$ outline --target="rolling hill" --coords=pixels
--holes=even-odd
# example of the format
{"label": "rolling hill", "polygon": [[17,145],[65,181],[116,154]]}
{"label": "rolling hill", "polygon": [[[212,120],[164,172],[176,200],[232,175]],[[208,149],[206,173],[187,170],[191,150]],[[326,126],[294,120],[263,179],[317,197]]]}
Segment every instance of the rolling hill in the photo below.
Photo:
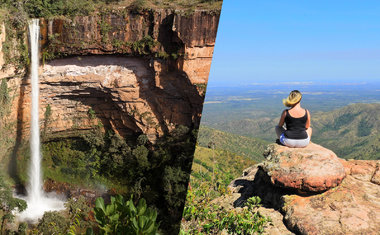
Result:
{"label": "rolling hill", "polygon": [[257,138],[253,138],[245,136],[241,136],[225,132],[204,126],[201,126],[199,132],[197,141],[199,146],[208,147],[209,143],[211,142],[215,143],[215,148],[225,150],[232,153],[243,156],[243,157],[254,160],[257,162],[264,160],[263,155],[262,155],[266,146],[270,142]]}
{"label": "rolling hill", "polygon": [[[347,159],[380,159],[380,103],[374,103],[372,104],[352,104],[339,109],[327,112],[314,112],[311,109],[313,133],[312,141],[322,145],[334,151],[339,157]],[[254,140],[263,139],[262,143],[269,142],[273,142],[275,139],[274,126],[278,123],[278,118],[263,118],[259,119],[250,119],[227,121],[212,126],[225,132],[236,134],[235,139],[239,135],[256,139]],[[232,145],[235,143],[228,138],[228,144]],[[200,130],[200,138],[202,132]]]}
{"label": "rolling hill", "polygon": [[380,159],[380,104],[354,104],[331,112],[321,113],[317,113],[313,115],[314,136],[313,141],[333,150],[338,156],[347,159]]}

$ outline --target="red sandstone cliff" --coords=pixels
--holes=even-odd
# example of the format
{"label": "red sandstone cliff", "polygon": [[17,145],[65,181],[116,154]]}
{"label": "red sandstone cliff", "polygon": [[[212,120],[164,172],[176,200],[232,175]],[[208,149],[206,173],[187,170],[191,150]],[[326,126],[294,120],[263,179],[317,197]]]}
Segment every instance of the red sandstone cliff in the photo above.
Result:
{"label": "red sandstone cliff", "polygon": [[[99,125],[112,128],[121,135],[126,136],[133,134],[144,133],[152,140],[179,125],[198,127],[212,56],[219,18],[219,13],[196,10],[192,15],[186,15],[182,12],[167,10],[144,11],[139,13],[127,10],[114,10],[106,13],[101,13],[91,16],[80,16],[70,19],[41,20],[41,56],[44,60],[55,58],[42,65],[40,71],[41,95],[40,115],[41,127],[50,136],[76,133],[81,130],[87,130]],[[14,91],[11,116],[13,120],[18,120],[18,134],[28,135],[28,130],[30,115],[30,86],[28,77],[14,74],[8,70],[0,75],[7,78],[8,86]],[[46,109],[52,110],[47,116]],[[0,64],[3,56],[0,52]]]}

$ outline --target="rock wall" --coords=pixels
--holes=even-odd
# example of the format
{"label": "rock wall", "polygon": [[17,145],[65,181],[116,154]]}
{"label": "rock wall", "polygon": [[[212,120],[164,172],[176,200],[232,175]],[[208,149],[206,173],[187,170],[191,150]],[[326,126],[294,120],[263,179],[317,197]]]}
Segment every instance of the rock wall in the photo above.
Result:
{"label": "rock wall", "polygon": [[[207,83],[219,19],[219,13],[197,10],[193,14],[187,15],[183,12],[170,10],[160,10],[137,12],[124,9],[107,12],[102,12],[96,15],[76,17],[72,19],[65,19],[43,20],[41,24],[42,40],[42,47],[46,52],[50,46],[54,47],[53,53],[66,56],[71,55],[93,55],[116,54],[130,55],[153,54],[158,58],[164,55],[176,57],[168,62],[169,66],[160,66],[166,71],[155,71],[158,73],[165,72],[169,69],[184,71],[192,84],[201,83]],[[162,60],[156,59],[154,63],[162,63]]]}
{"label": "rock wall", "polygon": [[[41,129],[46,136],[54,137],[68,135],[78,135],[78,131],[86,131],[97,126],[112,128],[122,136],[137,135],[145,132],[151,141],[180,125],[195,127],[199,125],[204,95],[211,63],[219,17],[219,13],[196,10],[192,15],[186,15],[182,12],[170,10],[161,10],[136,12],[125,9],[119,9],[88,16],[80,16],[69,19],[64,18],[48,20],[41,18],[41,55],[40,82],[41,95],[40,111]],[[30,87],[28,75],[17,75],[9,73],[0,75],[7,78],[10,89],[14,92],[11,117],[18,120],[15,130],[24,139],[28,137],[30,116]]]}

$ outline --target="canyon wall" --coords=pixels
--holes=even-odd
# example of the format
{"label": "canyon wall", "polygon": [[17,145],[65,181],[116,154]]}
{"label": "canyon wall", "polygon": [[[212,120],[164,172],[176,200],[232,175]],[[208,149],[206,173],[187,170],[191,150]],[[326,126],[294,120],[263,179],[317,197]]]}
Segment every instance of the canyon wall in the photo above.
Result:
{"label": "canyon wall", "polygon": [[[87,16],[79,16],[71,18],[41,19],[40,23],[41,27],[40,106],[40,123],[42,132],[48,139],[69,136],[77,136],[80,132],[99,127],[111,128],[124,137],[131,135],[147,134],[148,138],[152,141],[180,125],[196,128],[199,124],[205,91],[209,73],[219,18],[219,13],[197,10],[191,14],[170,10],[153,10],[137,12],[126,9],[118,9]],[[28,75],[11,73],[8,65],[8,71],[0,74],[2,78],[7,78],[9,91],[13,91],[10,118],[18,121],[14,126],[15,133],[23,139],[27,138],[29,131],[30,109],[30,87]],[[0,66],[4,66],[3,53],[0,53]]]}

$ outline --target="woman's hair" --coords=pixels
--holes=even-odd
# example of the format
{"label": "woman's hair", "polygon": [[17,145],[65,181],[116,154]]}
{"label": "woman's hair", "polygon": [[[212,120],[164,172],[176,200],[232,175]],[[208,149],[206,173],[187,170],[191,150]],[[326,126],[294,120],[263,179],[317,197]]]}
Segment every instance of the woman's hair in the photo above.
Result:
{"label": "woman's hair", "polygon": [[294,90],[290,92],[289,96],[285,99],[283,99],[283,104],[288,107],[292,107],[299,103],[301,101],[302,97],[302,96],[301,92],[297,90]]}

